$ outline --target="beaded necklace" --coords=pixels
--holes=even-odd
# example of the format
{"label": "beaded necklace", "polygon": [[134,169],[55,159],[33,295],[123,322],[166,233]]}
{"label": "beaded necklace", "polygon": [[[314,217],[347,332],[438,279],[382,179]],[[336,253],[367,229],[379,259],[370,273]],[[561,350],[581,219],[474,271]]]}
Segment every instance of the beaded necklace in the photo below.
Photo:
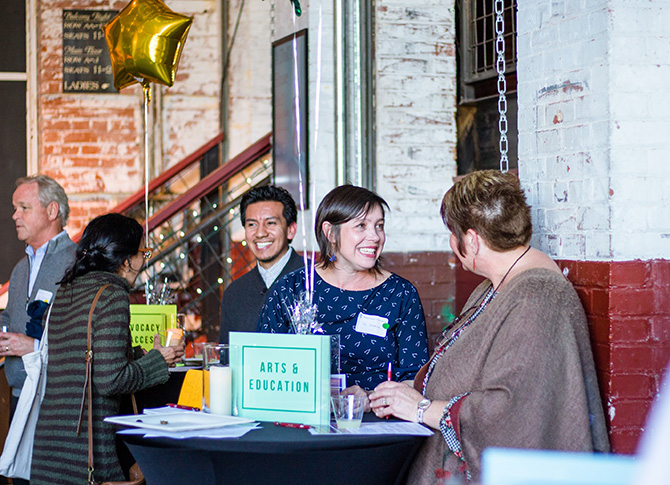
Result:
{"label": "beaded necklace", "polygon": [[[453,345],[466,328],[470,326],[497,294],[504,281],[518,262],[530,251],[530,245],[511,265],[495,289],[492,283],[484,295],[483,299],[479,305],[475,305],[467,309],[458,316],[448,327],[443,330],[442,335],[438,343],[438,347],[431,360],[423,380],[423,385],[422,394],[425,394],[426,387],[431,374],[437,362],[447,349]],[[475,309],[457,329],[449,336],[447,335],[450,329],[460,322],[463,316]]]}

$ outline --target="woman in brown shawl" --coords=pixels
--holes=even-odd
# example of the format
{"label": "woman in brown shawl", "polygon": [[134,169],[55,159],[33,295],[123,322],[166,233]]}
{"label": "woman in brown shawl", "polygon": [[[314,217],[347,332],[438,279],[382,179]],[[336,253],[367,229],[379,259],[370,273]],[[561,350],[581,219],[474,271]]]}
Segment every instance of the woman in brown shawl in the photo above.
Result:
{"label": "woman in brown shawl", "polygon": [[409,483],[435,483],[436,476],[465,474],[466,479],[479,480],[481,475],[481,453],[487,446],[584,451],[609,451],[609,445],[584,312],[576,293],[554,262],[545,254],[529,246],[532,230],[530,211],[516,175],[491,170],[475,172],[458,181],[445,195],[441,209],[442,218],[451,232],[450,246],[465,269],[487,278],[471,295],[461,315],[444,330],[431,359],[417,376],[414,388],[403,383],[387,382],[380,384],[370,396],[372,408],[378,417],[390,415],[424,424],[436,430],[419,451],[410,472]]}

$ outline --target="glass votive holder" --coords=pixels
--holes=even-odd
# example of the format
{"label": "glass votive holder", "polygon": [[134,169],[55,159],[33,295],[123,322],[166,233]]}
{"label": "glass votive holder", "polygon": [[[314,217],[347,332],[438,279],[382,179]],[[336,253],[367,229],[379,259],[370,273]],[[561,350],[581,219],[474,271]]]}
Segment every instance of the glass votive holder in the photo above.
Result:
{"label": "glass votive holder", "polygon": [[231,415],[232,407],[232,374],[230,364],[230,350],[228,344],[206,344],[203,348],[203,410],[212,414],[227,415]]}

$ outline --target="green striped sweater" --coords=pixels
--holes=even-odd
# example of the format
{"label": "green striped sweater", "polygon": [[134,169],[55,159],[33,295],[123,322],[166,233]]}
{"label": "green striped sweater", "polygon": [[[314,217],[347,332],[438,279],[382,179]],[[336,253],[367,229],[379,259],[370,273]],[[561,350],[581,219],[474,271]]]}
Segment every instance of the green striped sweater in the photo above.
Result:
{"label": "green striped sweater", "polygon": [[72,284],[61,286],[55,299],[50,319],[48,337],[48,350],[47,387],[36,429],[30,483],[34,485],[85,484],[87,479],[87,452],[88,448],[87,411],[85,407],[81,433],[77,437],[76,429],[85,377],[85,361],[88,314],[95,294],[102,285],[111,283],[103,292],[96,306],[92,322],[93,358],[93,425],[95,478],[99,482],[124,479],[115,448],[115,425],[102,422],[105,417],[118,414],[122,395],[132,393],[167,381],[169,376],[167,364],[159,352],[153,349],[138,360],[132,360],[131,341],[129,326],[129,285],[122,277],[108,272],[92,272],[76,279]]}

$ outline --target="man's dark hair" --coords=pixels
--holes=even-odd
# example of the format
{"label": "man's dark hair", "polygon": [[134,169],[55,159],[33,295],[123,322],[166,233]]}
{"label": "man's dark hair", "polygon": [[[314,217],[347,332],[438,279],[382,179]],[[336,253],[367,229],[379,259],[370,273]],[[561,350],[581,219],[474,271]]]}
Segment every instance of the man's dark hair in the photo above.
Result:
{"label": "man's dark hair", "polygon": [[272,201],[279,202],[283,205],[283,209],[282,214],[288,226],[289,226],[297,221],[297,209],[296,204],[289,192],[282,187],[271,185],[254,188],[245,194],[242,198],[240,206],[240,216],[243,227],[246,221],[246,213],[247,207],[251,204],[258,202]]}

